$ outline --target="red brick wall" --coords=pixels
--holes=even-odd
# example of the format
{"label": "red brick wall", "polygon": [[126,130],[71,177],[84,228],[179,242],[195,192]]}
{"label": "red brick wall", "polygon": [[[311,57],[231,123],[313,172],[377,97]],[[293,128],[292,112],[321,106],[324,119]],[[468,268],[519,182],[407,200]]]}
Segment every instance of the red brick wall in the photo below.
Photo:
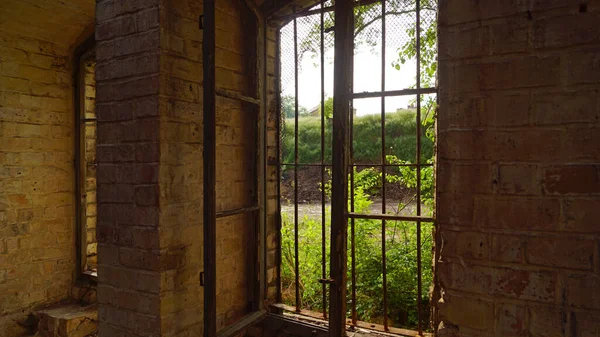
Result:
{"label": "red brick wall", "polygon": [[504,1],[440,0],[439,27],[439,88],[437,198],[437,284],[435,325],[439,336],[597,336],[600,330],[600,189],[600,4],[593,1],[586,6],[577,1]]}

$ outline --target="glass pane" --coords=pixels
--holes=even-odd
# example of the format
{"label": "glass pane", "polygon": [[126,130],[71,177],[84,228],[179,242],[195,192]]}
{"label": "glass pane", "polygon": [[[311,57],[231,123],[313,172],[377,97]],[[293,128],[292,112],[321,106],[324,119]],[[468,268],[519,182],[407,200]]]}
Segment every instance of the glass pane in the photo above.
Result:
{"label": "glass pane", "polygon": [[293,166],[281,165],[281,214],[281,265],[281,285],[282,299],[283,303],[290,305],[295,305],[295,231],[294,206],[295,199],[294,186],[294,182],[295,170]]}
{"label": "glass pane", "polygon": [[420,43],[421,65],[420,63],[421,88],[436,87],[437,67],[437,0],[421,0],[420,23],[421,21],[420,32],[421,39]]}
{"label": "glass pane", "polygon": [[421,173],[420,177],[421,181],[421,193],[420,197],[421,201],[421,215],[429,217],[433,217],[434,207],[435,180],[434,169],[433,165],[420,167]]}
{"label": "glass pane", "polygon": [[[355,219],[355,255],[356,261],[355,265],[356,281],[356,303],[357,319],[360,321],[365,321],[377,324],[383,324],[383,269],[382,258],[383,254],[382,247],[382,228],[380,220],[375,220]],[[349,245],[349,270],[352,270],[351,247]]]}
{"label": "glass pane", "polygon": [[[323,309],[323,286],[319,281],[323,276],[323,266],[327,267],[329,255],[329,240],[330,232],[328,214],[327,209],[325,216],[325,225],[322,221],[323,217],[321,181],[322,168],[318,166],[298,167],[298,206],[299,266],[301,287],[300,292],[302,308],[308,310],[321,313]],[[325,240],[322,239],[325,234]]]}
{"label": "glass pane", "polygon": [[[403,328],[416,329],[417,327],[417,275],[418,271],[417,264],[417,236],[416,223],[405,221],[386,221],[386,247],[387,269],[388,301],[388,312],[391,326]],[[424,298],[427,299],[427,293]]]}
{"label": "glass pane", "polygon": [[367,5],[354,7],[354,14],[355,25],[354,34],[354,59],[353,66],[354,86],[353,88],[354,92],[377,91],[382,91],[381,81],[382,47],[382,8],[381,3]]}
{"label": "glass pane", "polygon": [[437,106],[437,94],[430,94],[426,95],[421,95],[421,109],[420,113],[421,125],[421,163],[433,163],[434,156],[435,136],[436,138],[435,129],[435,125]]}
{"label": "glass pane", "polygon": [[416,168],[411,166],[392,166],[386,168],[386,186],[385,190],[386,212],[390,214],[406,216],[416,216],[417,214],[416,171],[417,172]]}
{"label": "glass pane", "polygon": [[351,181],[349,190],[350,208],[351,212],[367,214],[368,213],[381,213],[381,202],[382,192],[381,167],[357,166],[350,174]]}
{"label": "glass pane", "polygon": [[416,157],[417,142],[416,135],[416,96],[413,95],[409,96],[404,96],[386,97],[385,106],[386,108],[385,125],[386,145],[385,143],[386,155],[386,159],[388,163],[416,163]]}
{"label": "glass pane", "polygon": [[353,163],[368,164],[379,164],[382,162],[381,151],[381,144],[382,140],[381,129],[381,98],[371,98],[357,99],[353,100],[353,120],[351,133],[353,142],[352,146],[353,156]]}
{"label": "glass pane", "polygon": [[298,42],[298,143],[298,162],[303,164],[310,163],[321,163],[321,107],[322,92],[321,81],[321,37],[320,14],[297,18]]}
{"label": "glass pane", "polygon": [[393,1],[386,1],[386,15],[385,24],[386,30],[385,53],[386,58],[385,67],[386,78],[385,79],[385,90],[398,90],[410,88],[416,86],[416,63],[415,50],[416,42],[415,33],[416,17],[415,6],[416,2],[395,0]]}

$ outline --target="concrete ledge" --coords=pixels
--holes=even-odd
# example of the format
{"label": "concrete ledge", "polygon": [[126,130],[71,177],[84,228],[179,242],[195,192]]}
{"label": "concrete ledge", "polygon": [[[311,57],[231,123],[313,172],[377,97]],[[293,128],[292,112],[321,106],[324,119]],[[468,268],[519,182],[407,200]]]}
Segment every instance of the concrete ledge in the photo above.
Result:
{"label": "concrete ledge", "polygon": [[84,306],[76,304],[67,304],[42,310],[37,313],[39,319],[37,337],[84,337],[96,335],[98,320],[98,313],[96,304]]}

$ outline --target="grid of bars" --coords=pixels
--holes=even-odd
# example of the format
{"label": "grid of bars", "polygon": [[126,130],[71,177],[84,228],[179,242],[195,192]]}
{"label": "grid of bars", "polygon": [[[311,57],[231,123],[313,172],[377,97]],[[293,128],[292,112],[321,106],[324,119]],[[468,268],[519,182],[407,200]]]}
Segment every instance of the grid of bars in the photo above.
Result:
{"label": "grid of bars", "polygon": [[[355,16],[361,14],[362,25],[355,29],[355,40],[359,34],[366,35],[367,42],[377,38],[382,40],[372,46],[380,48],[381,64],[381,78],[379,90],[352,92],[350,100],[371,98],[380,100],[381,132],[381,158],[379,163],[358,163],[354,161],[353,146],[350,146],[350,191],[355,189],[354,167],[376,167],[381,170],[381,214],[368,214],[355,212],[354,193],[349,193],[350,207],[348,214],[350,228],[351,292],[351,322],[353,326],[365,325],[357,318],[357,287],[355,237],[356,221],[360,219],[381,220],[381,240],[383,280],[383,331],[399,332],[399,329],[390,329],[388,318],[388,290],[386,248],[386,221],[409,221],[414,223],[416,227],[417,247],[422,247],[421,232],[422,222],[433,222],[433,218],[424,214],[422,207],[421,182],[422,169],[432,167],[433,163],[428,163],[422,159],[422,122],[421,109],[424,95],[438,93],[434,83],[421,83],[422,40],[423,28],[435,24],[436,8],[426,1],[424,6],[421,1],[381,0],[354,2]],[[323,1],[318,5],[278,19],[289,22],[280,31],[280,67],[281,90],[293,79],[294,99],[294,145],[293,162],[286,162],[280,158],[280,168],[293,168],[293,216],[294,232],[295,312],[303,313],[300,292],[299,229],[298,191],[299,183],[298,170],[303,167],[320,167],[321,186],[326,186],[326,170],[331,166],[326,157],[325,100],[325,56],[327,46],[331,43],[330,28],[325,24],[332,21],[333,7],[327,2]],[[311,50],[320,56],[320,86],[321,90],[320,109],[321,134],[320,141],[320,163],[301,163],[299,159],[299,94],[299,75],[301,60],[304,53]],[[386,97],[411,96],[416,98],[416,154],[414,163],[398,164],[386,161]],[[386,172],[388,168],[404,166],[414,168],[416,172],[416,214],[389,214],[386,202]],[[399,43],[408,41],[414,43],[415,83],[409,87],[401,88],[386,80],[386,48],[392,48]],[[327,279],[326,242],[327,238],[326,217],[326,200],[325,189],[321,187],[321,221],[322,279],[322,317],[327,319],[327,283],[331,281]],[[423,330],[421,297],[422,291],[421,249],[417,248],[417,264],[418,324],[416,333],[422,335]],[[299,38],[300,22],[318,22],[318,40],[314,43],[307,43]],[[350,113],[349,131],[351,143],[353,139],[353,124],[354,114]],[[395,30],[389,35],[390,27],[400,28]],[[280,106],[280,113],[285,108]],[[279,142],[283,141],[280,133]],[[293,47],[293,54],[289,53]]]}

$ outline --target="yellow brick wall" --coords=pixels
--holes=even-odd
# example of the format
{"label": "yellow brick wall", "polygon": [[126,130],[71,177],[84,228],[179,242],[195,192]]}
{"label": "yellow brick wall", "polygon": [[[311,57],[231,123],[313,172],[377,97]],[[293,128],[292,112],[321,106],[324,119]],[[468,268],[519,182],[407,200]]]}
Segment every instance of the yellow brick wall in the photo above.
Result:
{"label": "yellow brick wall", "polygon": [[266,68],[267,76],[265,84],[267,91],[267,168],[266,176],[267,182],[267,225],[266,223],[267,237],[266,243],[267,249],[266,263],[267,271],[267,297],[270,302],[277,302],[277,290],[278,284],[277,273],[278,267],[277,262],[279,251],[279,238],[278,221],[279,215],[277,207],[278,200],[277,191],[277,186],[279,182],[277,174],[277,170],[279,162],[279,155],[277,152],[277,129],[279,121],[279,111],[278,100],[277,84],[279,80],[277,76],[278,71],[277,38],[277,29],[273,27],[267,26],[266,46],[267,50]]}
{"label": "yellow brick wall", "polygon": [[97,219],[96,190],[96,121],[95,102],[95,56],[94,55],[84,62],[84,69],[85,75],[84,80],[85,90],[84,117],[89,120],[85,122],[84,133],[84,155],[82,158],[85,162],[82,173],[85,178],[83,183],[83,187],[85,192],[85,222],[86,250],[86,257],[87,255],[85,270],[95,270],[97,267],[97,251],[96,228]]}
{"label": "yellow brick wall", "polygon": [[[178,282],[168,295],[173,298],[175,305],[162,312],[163,320],[175,334],[180,330],[201,331],[202,313],[202,289],[198,282],[198,273],[202,268],[202,84],[202,32],[199,28],[198,18],[202,11],[202,4],[185,1],[173,1],[165,9],[166,30],[161,34],[161,47],[165,51],[161,58],[161,88],[164,98],[160,99],[161,127],[161,167],[160,180],[168,183],[161,185],[161,222],[166,224],[165,233],[169,233],[164,247],[183,246],[184,263],[168,273],[169,277],[177,278]],[[251,197],[257,162],[253,152],[257,146],[255,139],[258,126],[254,109],[237,101],[219,97],[216,102],[217,178],[217,212],[251,206],[254,201]],[[255,246],[251,230],[255,225],[256,218],[250,215],[238,215],[217,220],[217,328],[222,329],[245,315],[249,298],[247,291],[249,265],[248,250]],[[255,38],[243,22],[243,17],[250,14],[238,0],[217,1],[216,19],[216,82],[218,87],[249,95],[250,91],[251,70],[248,65],[249,55],[255,50],[242,51],[248,40]]]}
{"label": "yellow brick wall", "polygon": [[54,302],[68,297],[75,265],[74,224],[73,118],[71,68],[67,50],[50,42],[13,35],[6,31],[2,31],[0,42],[0,332],[10,335],[22,330],[15,322],[22,320],[30,308]]}

